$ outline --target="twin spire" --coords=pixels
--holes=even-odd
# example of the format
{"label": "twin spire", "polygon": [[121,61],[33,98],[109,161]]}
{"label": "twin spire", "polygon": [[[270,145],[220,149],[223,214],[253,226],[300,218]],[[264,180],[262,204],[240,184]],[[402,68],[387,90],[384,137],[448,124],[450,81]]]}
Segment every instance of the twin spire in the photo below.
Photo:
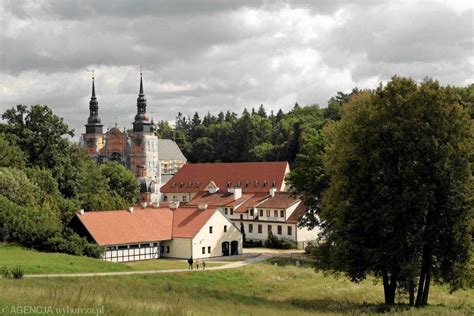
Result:
{"label": "twin spire", "polygon": [[[153,122],[150,122],[148,114],[146,112],[146,100],[143,87],[142,71],[140,71],[140,85],[139,94],[137,100],[137,113],[135,117],[135,121],[133,123],[133,130],[136,132],[153,132]],[[94,73],[92,70],[92,93],[89,105],[90,114],[86,126],[86,133],[102,133],[102,127],[101,120],[99,116],[98,109],[99,111],[98,103],[95,91],[95,80]]]}

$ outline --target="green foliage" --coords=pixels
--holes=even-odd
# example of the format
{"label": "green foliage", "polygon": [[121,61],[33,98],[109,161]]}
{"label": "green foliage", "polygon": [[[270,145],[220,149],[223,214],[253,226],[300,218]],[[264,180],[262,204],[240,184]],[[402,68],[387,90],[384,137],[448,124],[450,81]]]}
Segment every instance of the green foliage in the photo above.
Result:
{"label": "green foliage", "polygon": [[269,234],[266,240],[265,241],[264,245],[266,248],[281,249],[297,249],[296,244],[293,240],[286,238],[279,238],[272,234]]}
{"label": "green foliage", "polygon": [[0,157],[0,167],[11,167],[19,169],[24,169],[26,165],[26,159],[24,154],[19,147],[7,140],[4,134],[0,134],[0,153],[2,153]]}
{"label": "green foliage", "polygon": [[386,303],[393,304],[397,286],[410,290],[412,294],[417,275],[423,275],[419,283],[423,298],[419,303],[426,305],[431,274],[439,281],[449,283],[454,289],[461,286],[462,272],[468,267],[470,239],[468,225],[472,210],[472,195],[470,162],[473,156],[473,125],[465,111],[456,102],[456,96],[451,88],[441,88],[437,82],[427,81],[418,86],[413,80],[395,77],[384,87],[380,86],[376,91],[359,92],[343,109],[341,123],[327,128],[326,135],[329,139],[325,157],[324,172],[330,176],[330,185],[324,194],[320,215],[323,226],[322,243],[317,253],[320,265],[344,272],[354,281],[361,281],[369,272],[383,277]]}
{"label": "green foliage", "polygon": [[24,171],[12,168],[0,167],[0,195],[15,203],[20,206],[26,206],[37,207],[41,204],[40,201],[42,197],[41,190],[38,185],[30,181]]}
{"label": "green foliage", "polygon": [[100,258],[103,250],[99,245],[89,243],[85,237],[82,237],[70,229],[66,228],[61,234],[57,234],[49,239],[46,243],[45,248],[48,251],[65,253],[78,256],[83,255],[90,257],[96,258]]}
{"label": "green foliage", "polygon": [[52,236],[61,231],[61,224],[57,213],[46,207],[41,208],[29,206],[20,206],[9,200],[4,196],[0,194],[0,240],[7,242],[14,242],[29,247],[39,249],[43,249],[46,241]]}
{"label": "green foliage", "polygon": [[139,193],[139,188],[138,183],[132,172],[120,164],[115,162],[107,162],[109,163],[102,164],[99,168],[99,170],[106,181],[111,194],[116,194],[121,197],[130,205],[136,204],[136,198]]}

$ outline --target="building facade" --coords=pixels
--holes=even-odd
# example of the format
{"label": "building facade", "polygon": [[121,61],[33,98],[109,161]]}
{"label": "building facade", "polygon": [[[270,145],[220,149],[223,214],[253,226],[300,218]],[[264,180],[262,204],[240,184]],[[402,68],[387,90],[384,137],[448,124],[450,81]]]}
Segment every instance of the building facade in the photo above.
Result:
{"label": "building facade", "polygon": [[199,259],[213,257],[235,255],[242,253],[242,235],[235,225],[214,208],[210,208],[205,205],[197,207],[180,207],[176,204],[170,208],[160,207],[132,208],[128,210],[83,212],[76,214],[70,226],[83,236],[103,247],[102,259],[114,262],[123,262],[153,259],[168,257],[186,259],[190,258]]}
{"label": "building facade", "polygon": [[[103,127],[99,114],[99,106],[95,91],[95,82],[93,77],[92,84],[92,95],[89,104],[89,116],[86,126],[86,130],[81,139],[81,144],[85,149],[89,157],[100,163],[111,161],[115,161],[121,164],[130,170],[136,177],[140,185],[140,192],[139,201],[144,202],[159,203],[160,199],[160,188],[162,181],[161,172],[163,163],[160,159],[161,153],[164,157],[177,156],[181,159],[179,164],[175,163],[175,169],[180,168],[186,161],[186,160],[177,146],[172,140],[166,140],[168,146],[160,153],[160,141],[156,135],[156,127],[146,110],[147,106],[147,101],[144,93],[142,76],[140,73],[140,85],[136,108],[137,110],[133,124],[133,129],[129,131],[125,130],[121,130],[116,126],[108,130],[104,134]],[[167,148],[172,148],[173,152],[172,154],[166,152]]]}

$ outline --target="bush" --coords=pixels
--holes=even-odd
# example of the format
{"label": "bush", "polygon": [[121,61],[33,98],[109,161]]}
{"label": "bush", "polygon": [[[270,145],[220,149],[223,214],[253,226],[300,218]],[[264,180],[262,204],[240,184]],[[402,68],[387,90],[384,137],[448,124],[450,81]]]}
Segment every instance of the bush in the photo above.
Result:
{"label": "bush", "polygon": [[312,241],[308,242],[308,243],[305,248],[305,252],[308,254],[314,254],[314,253],[316,249],[317,245],[316,241]]}
{"label": "bush", "polygon": [[278,249],[295,249],[297,248],[295,242],[287,238],[283,238],[279,239],[279,238],[272,234],[270,234],[265,242],[265,247],[269,248]]}
{"label": "bush", "polygon": [[102,248],[95,244],[89,243],[87,239],[80,236],[71,229],[67,228],[63,232],[62,234],[57,234],[49,239],[45,244],[44,250],[52,252],[58,252],[65,253],[78,256],[82,255],[95,258],[100,258],[102,252]]}
{"label": "bush", "polygon": [[245,240],[243,243],[243,247],[245,248],[262,247],[263,247],[263,242],[261,241],[255,241],[249,240]]}
{"label": "bush", "polygon": [[17,266],[13,268],[11,272],[11,276],[15,279],[19,279],[23,278],[24,274],[23,269],[21,267]]}
{"label": "bush", "polygon": [[4,278],[8,278],[19,279],[23,278],[24,274],[23,270],[20,266],[16,266],[12,269],[7,268],[9,267],[0,267],[0,272],[3,277]]}

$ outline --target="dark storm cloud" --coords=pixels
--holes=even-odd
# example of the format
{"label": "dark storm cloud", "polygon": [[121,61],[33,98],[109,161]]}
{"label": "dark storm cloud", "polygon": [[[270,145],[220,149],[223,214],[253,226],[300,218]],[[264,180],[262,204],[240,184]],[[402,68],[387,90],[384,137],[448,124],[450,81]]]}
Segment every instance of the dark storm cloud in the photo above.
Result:
{"label": "dark storm cloud", "polygon": [[139,65],[144,64],[145,92],[149,103],[148,112],[154,112],[155,119],[173,120],[178,111],[190,116],[195,111],[216,113],[221,110],[232,110],[240,113],[244,107],[258,107],[262,102],[268,110],[289,109],[295,103],[325,105],[327,100],[338,91],[349,91],[354,87],[371,88],[397,74],[420,80],[428,76],[438,79],[444,84],[465,85],[473,81],[473,48],[472,3],[459,1],[226,1],[222,0],[204,1],[181,0],[173,1],[129,0],[86,1],[64,0],[11,1],[3,0],[0,20],[0,112],[15,104],[48,104],[80,134],[88,114],[88,101],[90,90],[90,75],[84,70],[95,68],[101,116],[105,126],[130,126],[136,107]]}

